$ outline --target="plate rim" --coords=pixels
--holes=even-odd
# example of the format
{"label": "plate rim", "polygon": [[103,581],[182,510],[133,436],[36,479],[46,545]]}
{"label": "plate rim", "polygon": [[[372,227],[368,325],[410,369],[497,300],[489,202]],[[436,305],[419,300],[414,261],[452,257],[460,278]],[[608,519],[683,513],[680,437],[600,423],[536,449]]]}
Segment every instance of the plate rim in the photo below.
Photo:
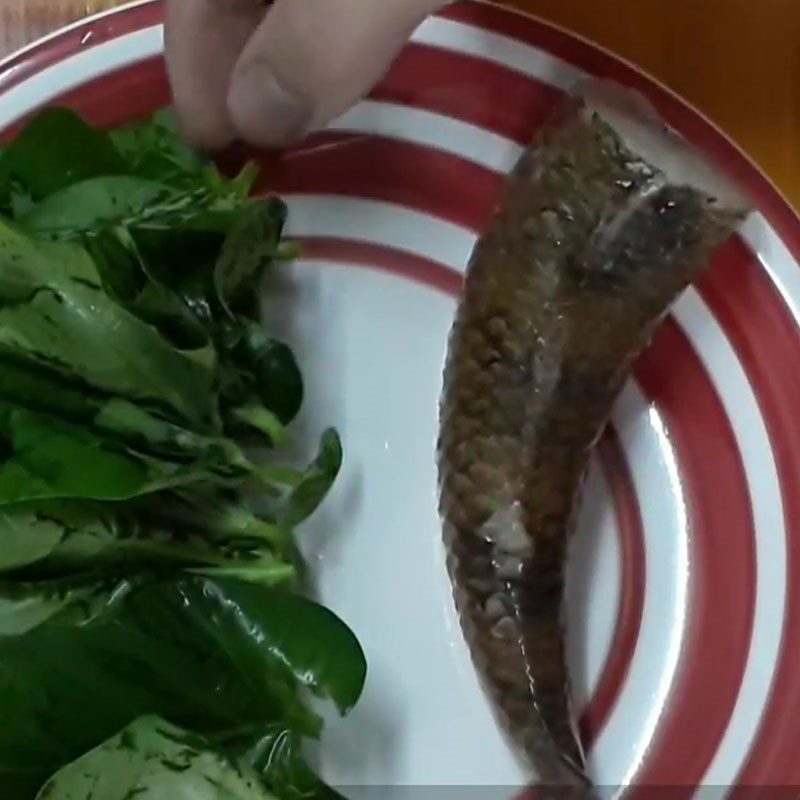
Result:
{"label": "plate rim", "polygon": [[[88,25],[95,24],[102,21],[109,16],[124,15],[133,9],[143,6],[160,4],[162,0],[128,0],[128,2],[98,11],[61,26],[48,33],[34,39],[27,44],[13,50],[0,59],[0,79],[4,78],[7,72],[18,67],[20,62],[32,55],[37,51],[47,47],[62,37],[73,33]],[[4,86],[0,91],[5,91]]]}

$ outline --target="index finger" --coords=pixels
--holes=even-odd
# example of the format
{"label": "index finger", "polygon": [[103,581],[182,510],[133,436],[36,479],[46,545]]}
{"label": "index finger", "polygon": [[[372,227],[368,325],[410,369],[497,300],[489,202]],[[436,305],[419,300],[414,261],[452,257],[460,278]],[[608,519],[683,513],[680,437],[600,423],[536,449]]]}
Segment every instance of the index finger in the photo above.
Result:
{"label": "index finger", "polygon": [[265,14],[264,0],[167,0],[165,34],[167,66],[176,110],[184,135],[195,145],[211,149],[222,147],[231,141],[235,134],[228,110],[227,97],[233,69],[244,46]]}

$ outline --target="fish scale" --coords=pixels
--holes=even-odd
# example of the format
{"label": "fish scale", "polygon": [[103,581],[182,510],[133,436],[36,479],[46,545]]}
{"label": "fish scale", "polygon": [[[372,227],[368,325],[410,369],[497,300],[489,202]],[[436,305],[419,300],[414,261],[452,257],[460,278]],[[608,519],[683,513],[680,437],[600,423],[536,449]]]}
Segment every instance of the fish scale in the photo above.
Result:
{"label": "fish scale", "polygon": [[702,189],[672,179],[628,148],[620,133],[582,98],[572,97],[539,135],[509,176],[502,201],[488,229],[475,246],[449,340],[442,399],[438,453],[441,515],[454,596],[470,651],[505,728],[528,759],[537,782],[579,796],[592,796],[571,705],[563,620],[564,572],[589,456],[634,361],[648,343],[673,301],[705,268],[717,247],[730,236],[744,217],[744,208],[719,203]]}

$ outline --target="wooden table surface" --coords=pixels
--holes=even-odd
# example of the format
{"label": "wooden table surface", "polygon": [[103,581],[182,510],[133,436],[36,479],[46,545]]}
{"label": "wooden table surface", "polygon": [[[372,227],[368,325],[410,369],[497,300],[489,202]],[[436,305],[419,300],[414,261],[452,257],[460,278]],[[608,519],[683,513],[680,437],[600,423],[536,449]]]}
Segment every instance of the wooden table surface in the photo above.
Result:
{"label": "wooden table surface", "polygon": [[[800,209],[800,2],[796,0],[639,0],[514,0],[516,5],[567,26],[638,63],[697,105],[734,137],[766,170],[796,206]],[[66,22],[114,4],[121,0],[0,0],[0,51],[6,52]]]}

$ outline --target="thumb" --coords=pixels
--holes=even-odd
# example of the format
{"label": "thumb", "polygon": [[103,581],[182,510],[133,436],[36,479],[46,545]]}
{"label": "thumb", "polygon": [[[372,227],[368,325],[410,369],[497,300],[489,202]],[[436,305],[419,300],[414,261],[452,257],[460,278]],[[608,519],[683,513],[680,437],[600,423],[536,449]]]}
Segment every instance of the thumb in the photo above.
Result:
{"label": "thumb", "polygon": [[233,126],[242,138],[266,146],[280,146],[321,126],[348,108],[379,80],[418,24],[431,12],[446,3],[442,0],[276,0],[245,47],[233,71],[228,97],[228,109]]}

